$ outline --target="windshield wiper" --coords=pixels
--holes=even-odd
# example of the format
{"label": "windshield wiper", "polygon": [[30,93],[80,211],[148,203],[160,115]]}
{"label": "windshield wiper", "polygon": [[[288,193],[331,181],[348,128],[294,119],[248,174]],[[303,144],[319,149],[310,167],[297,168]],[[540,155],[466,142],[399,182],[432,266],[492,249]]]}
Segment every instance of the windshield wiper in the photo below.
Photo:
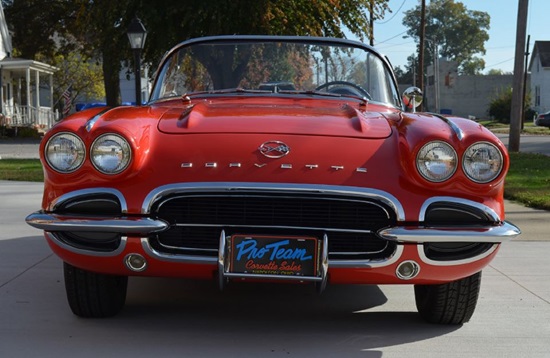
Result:
{"label": "windshield wiper", "polygon": [[369,99],[368,98],[355,95],[351,94],[347,94],[333,93],[322,91],[309,90],[305,91],[287,90],[283,91],[279,91],[279,93],[284,94],[297,94],[314,95],[332,97],[349,97],[357,99],[362,101],[366,101]]}
{"label": "windshield wiper", "polygon": [[245,89],[244,88],[237,87],[239,88],[233,88],[214,90],[205,91],[193,92],[185,94],[181,97],[191,97],[200,95],[219,94],[243,93],[272,93],[272,91],[268,90]]}

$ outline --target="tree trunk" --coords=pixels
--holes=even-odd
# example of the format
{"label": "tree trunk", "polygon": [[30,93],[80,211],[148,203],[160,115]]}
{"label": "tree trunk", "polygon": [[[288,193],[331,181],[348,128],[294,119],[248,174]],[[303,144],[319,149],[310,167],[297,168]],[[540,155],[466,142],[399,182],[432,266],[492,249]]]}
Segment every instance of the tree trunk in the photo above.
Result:
{"label": "tree trunk", "polygon": [[114,50],[113,52],[108,50],[103,52],[103,57],[102,66],[104,78],[104,82],[106,98],[106,102],[108,106],[117,106],[121,104],[119,71],[120,73],[120,62],[114,54]]}

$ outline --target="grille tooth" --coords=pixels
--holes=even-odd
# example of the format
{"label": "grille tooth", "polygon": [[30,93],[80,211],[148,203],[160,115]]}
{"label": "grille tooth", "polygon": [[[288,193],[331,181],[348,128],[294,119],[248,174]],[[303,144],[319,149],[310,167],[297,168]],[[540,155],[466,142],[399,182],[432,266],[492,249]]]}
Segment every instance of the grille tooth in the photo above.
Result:
{"label": "grille tooth", "polygon": [[[390,209],[377,202],[339,196],[294,195],[225,193],[221,194],[206,193],[202,194],[193,193],[188,195],[182,194],[166,198],[153,207],[153,214],[173,225],[171,229],[159,234],[151,242],[157,250],[175,253],[179,250],[184,250],[186,254],[207,255],[215,256],[218,250],[219,234],[222,228],[227,232],[244,233],[316,235],[320,237],[324,231],[328,233],[329,257],[339,257],[361,253],[361,257],[381,255],[385,257],[395,249],[395,245],[377,237],[375,233],[380,229],[394,224],[396,220],[395,215]],[[349,259],[358,259],[355,255]]]}

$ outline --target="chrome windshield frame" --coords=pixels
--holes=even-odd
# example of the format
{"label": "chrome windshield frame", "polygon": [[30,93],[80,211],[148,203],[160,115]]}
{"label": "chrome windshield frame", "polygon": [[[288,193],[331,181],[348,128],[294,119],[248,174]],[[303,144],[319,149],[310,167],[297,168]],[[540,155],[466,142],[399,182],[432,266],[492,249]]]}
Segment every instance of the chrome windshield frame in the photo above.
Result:
{"label": "chrome windshield frame", "polygon": [[186,47],[211,44],[214,45],[235,44],[274,43],[278,42],[311,45],[320,45],[338,47],[346,47],[365,51],[377,58],[384,67],[384,71],[389,77],[388,79],[392,88],[392,92],[395,92],[396,97],[391,99],[396,103],[388,102],[379,102],[394,106],[400,109],[403,107],[399,93],[399,89],[393,68],[387,57],[383,55],[371,46],[357,41],[345,39],[325,37],[303,36],[283,36],[249,35],[225,35],[223,36],[210,36],[191,39],[180,43],[165,53],[158,66],[155,72],[150,99],[150,102],[162,101],[167,99],[159,95],[162,79],[162,73],[167,64],[173,56]]}

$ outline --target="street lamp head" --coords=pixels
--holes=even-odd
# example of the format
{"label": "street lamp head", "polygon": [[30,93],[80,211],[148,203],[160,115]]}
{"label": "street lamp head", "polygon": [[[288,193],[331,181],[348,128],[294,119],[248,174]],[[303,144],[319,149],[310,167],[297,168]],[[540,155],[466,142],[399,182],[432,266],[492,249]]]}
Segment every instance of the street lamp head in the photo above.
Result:
{"label": "street lamp head", "polygon": [[147,34],[146,30],[140,19],[136,16],[132,21],[128,28],[127,33],[130,43],[131,49],[138,49],[143,50]]}

